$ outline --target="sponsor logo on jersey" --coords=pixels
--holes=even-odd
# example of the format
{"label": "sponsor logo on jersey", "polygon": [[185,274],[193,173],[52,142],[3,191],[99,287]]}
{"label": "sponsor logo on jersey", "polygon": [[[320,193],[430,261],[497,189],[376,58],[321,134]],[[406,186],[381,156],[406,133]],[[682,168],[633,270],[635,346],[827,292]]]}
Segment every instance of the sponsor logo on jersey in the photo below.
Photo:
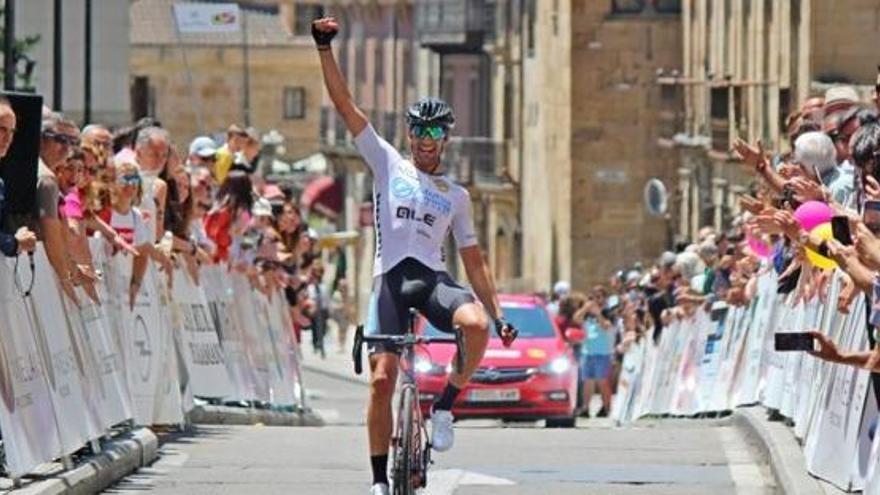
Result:
{"label": "sponsor logo on jersey", "polygon": [[449,185],[446,181],[445,179],[439,178],[434,178],[433,181],[436,188],[441,192],[445,193],[449,191]]}
{"label": "sponsor logo on jersey", "polygon": [[452,201],[444,195],[431,189],[421,188],[418,183],[414,183],[402,177],[396,177],[391,181],[390,188],[391,194],[396,198],[400,200],[414,200],[417,204],[427,206],[442,214],[447,215],[451,213],[452,207]]}

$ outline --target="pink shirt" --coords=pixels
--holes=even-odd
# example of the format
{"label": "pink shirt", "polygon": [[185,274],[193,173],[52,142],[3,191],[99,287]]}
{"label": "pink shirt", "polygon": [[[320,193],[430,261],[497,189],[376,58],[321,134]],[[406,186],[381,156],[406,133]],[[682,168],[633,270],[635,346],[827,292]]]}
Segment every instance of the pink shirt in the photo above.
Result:
{"label": "pink shirt", "polygon": [[77,188],[72,188],[72,190],[64,196],[61,212],[63,217],[76,220],[80,220],[84,218],[84,215],[80,193]]}

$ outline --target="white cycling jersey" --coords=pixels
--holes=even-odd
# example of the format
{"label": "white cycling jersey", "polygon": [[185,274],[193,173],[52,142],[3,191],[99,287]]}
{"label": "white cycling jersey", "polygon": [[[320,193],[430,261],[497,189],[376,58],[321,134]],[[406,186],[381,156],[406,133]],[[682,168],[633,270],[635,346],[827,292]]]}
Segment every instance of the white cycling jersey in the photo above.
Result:
{"label": "white cycling jersey", "polygon": [[374,267],[374,277],[383,274],[409,256],[437,271],[445,271],[445,256],[443,244],[451,228],[458,249],[477,244],[471,212],[470,196],[466,189],[443,175],[432,175],[421,171],[409,161],[404,159],[396,149],[378,135],[372,125],[368,125],[355,139],[356,146],[374,175],[373,196],[376,236],[376,255]]}

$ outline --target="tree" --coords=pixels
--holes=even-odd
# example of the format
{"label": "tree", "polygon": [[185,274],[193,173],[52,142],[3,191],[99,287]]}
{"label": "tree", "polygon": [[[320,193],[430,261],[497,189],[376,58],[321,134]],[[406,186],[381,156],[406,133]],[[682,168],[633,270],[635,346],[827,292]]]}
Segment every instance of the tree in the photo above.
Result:
{"label": "tree", "polygon": [[[13,56],[15,61],[16,71],[16,82],[15,87],[20,90],[27,91],[34,91],[33,78],[34,67],[36,63],[28,54],[35,45],[39,43],[41,35],[32,35],[23,38],[19,38],[15,40],[13,48]],[[0,7],[0,53],[5,53],[4,32],[5,7]],[[0,70],[0,82],[4,82],[4,74]]]}

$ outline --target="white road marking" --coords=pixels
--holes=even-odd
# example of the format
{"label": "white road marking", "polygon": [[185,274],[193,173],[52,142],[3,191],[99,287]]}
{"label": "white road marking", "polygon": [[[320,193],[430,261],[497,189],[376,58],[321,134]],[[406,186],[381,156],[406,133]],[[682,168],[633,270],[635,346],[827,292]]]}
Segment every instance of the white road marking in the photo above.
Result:
{"label": "white road marking", "polygon": [[517,483],[511,480],[459,469],[447,469],[441,470],[429,471],[428,486],[423,492],[423,495],[453,495],[456,489],[460,486],[472,485],[491,486],[511,486]]}

